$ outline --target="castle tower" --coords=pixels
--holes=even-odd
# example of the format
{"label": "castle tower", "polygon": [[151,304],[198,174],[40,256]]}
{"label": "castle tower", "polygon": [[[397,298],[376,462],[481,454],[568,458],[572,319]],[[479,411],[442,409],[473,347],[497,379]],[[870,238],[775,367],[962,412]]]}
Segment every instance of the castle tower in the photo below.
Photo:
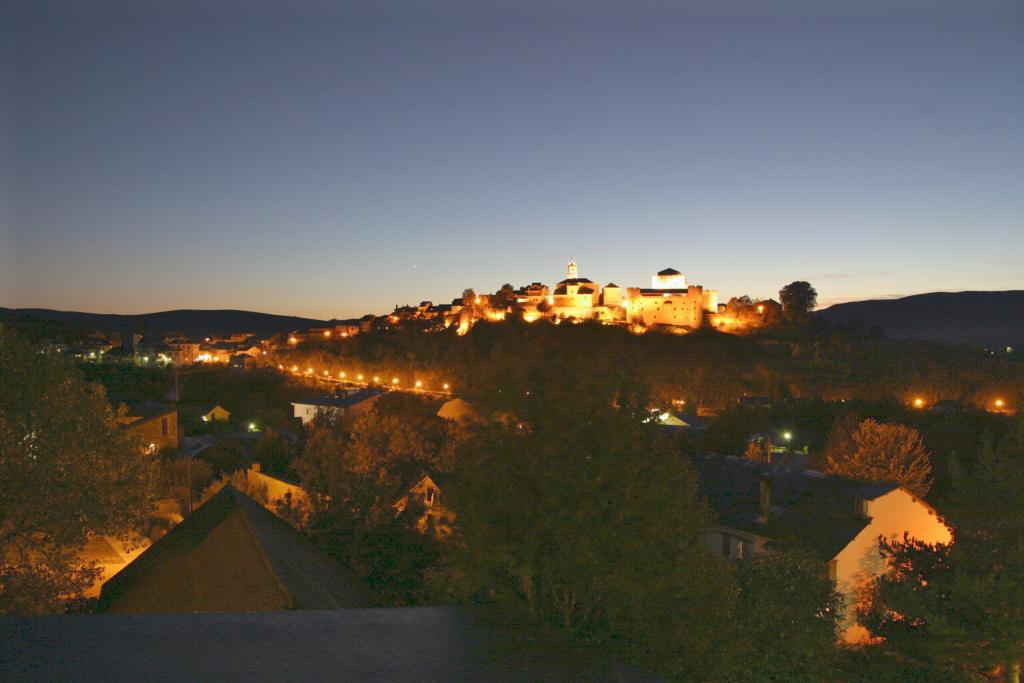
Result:
{"label": "castle tower", "polygon": [[578,268],[576,262],[571,257],[567,269],[567,278],[572,279],[578,278]]}

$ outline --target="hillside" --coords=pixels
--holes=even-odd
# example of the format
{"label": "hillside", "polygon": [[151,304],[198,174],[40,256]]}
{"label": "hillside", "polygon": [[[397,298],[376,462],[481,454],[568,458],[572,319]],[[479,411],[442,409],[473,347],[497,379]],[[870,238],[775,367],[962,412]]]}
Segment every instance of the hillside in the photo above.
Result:
{"label": "hillside", "polygon": [[178,332],[195,337],[243,331],[265,336],[332,324],[337,322],[236,310],[191,310],[187,309],[134,315],[101,314],[61,311],[46,309],[0,309],[0,317],[10,316],[21,319],[47,320],[80,325],[91,328],[131,330],[143,334],[155,334],[169,332]]}
{"label": "hillside", "polygon": [[948,293],[930,293],[888,300],[870,300],[838,304],[819,311],[815,315],[833,324],[851,325],[857,320],[867,327],[880,326],[888,337],[899,339],[914,339],[950,343],[970,343],[995,348],[1010,346],[1024,347],[1024,290],[990,292],[972,291]]}

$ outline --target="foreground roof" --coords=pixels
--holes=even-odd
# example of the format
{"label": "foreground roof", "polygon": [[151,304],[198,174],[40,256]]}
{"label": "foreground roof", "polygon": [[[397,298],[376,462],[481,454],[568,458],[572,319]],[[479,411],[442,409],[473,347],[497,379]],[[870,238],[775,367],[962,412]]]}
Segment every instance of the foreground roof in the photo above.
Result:
{"label": "foreground roof", "polygon": [[[872,500],[899,488],[899,484],[888,482],[870,483],[786,465],[755,462],[736,457],[703,454],[694,457],[692,463],[699,477],[701,493],[707,498],[716,522],[721,525],[767,538],[775,545],[801,548],[827,559],[834,558],[871,520],[859,514],[856,502],[860,500]],[[771,518],[766,522],[760,521],[760,488],[762,479],[770,484]]]}
{"label": "foreground roof", "polygon": [[600,653],[572,650],[554,638],[534,638],[517,623],[477,610],[449,607],[410,607],[250,613],[118,615],[106,614],[0,619],[0,679],[24,681],[80,680],[129,681],[253,681],[276,680],[403,681],[656,681],[662,679],[610,661]]}
{"label": "foreground roof", "polygon": [[324,609],[372,605],[372,594],[358,579],[317,548],[302,533],[229,484],[102,586],[98,611],[148,613],[186,612],[261,611],[287,609]]}

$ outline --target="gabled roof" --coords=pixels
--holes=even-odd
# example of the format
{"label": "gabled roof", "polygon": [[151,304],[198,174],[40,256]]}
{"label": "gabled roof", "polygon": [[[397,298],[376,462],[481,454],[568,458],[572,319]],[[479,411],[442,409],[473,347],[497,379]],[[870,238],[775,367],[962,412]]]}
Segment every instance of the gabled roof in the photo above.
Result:
{"label": "gabled roof", "polygon": [[379,395],[380,391],[374,391],[369,388],[365,388],[344,396],[326,395],[292,401],[292,405],[310,405],[327,408],[338,408],[342,409],[351,407],[364,401],[374,398]]}
{"label": "gabled roof", "polygon": [[585,278],[571,278],[560,281],[556,284],[561,285],[569,285],[590,284],[594,284],[592,280]]}
{"label": "gabled roof", "polygon": [[609,282],[605,287],[605,289],[614,288],[618,289],[619,287],[618,285],[612,282]]}
{"label": "gabled roof", "polygon": [[[801,547],[827,559],[834,558],[871,520],[858,514],[856,500],[872,500],[899,488],[899,484],[888,482],[870,483],[779,464],[760,463],[735,457],[703,454],[693,457],[693,466],[699,476],[701,492],[707,499],[717,522],[721,525],[765,537],[773,544],[788,547]],[[767,522],[760,522],[760,486],[762,479],[770,483],[770,502],[773,514]]]}
{"label": "gabled roof", "polygon": [[667,268],[662,270],[657,273],[658,276],[667,276],[682,275],[679,271],[673,268]]}
{"label": "gabled roof", "polygon": [[173,404],[169,404],[150,401],[142,401],[128,406],[127,417],[134,418],[131,424],[137,425],[150,420],[177,412],[177,407]]}
{"label": "gabled roof", "polygon": [[231,486],[227,485],[106,583],[102,589],[97,610],[104,612],[164,613],[171,612],[244,612],[289,609],[331,609],[372,605],[372,594],[361,582],[312,544],[306,537],[258,503]]}

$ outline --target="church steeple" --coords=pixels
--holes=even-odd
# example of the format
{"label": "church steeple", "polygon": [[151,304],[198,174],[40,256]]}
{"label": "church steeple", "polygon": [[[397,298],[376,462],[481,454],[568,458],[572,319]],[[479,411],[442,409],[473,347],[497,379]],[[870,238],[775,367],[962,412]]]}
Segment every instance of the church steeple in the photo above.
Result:
{"label": "church steeple", "polygon": [[577,264],[571,256],[567,269],[567,277],[570,279],[574,279],[578,278],[578,271]]}

